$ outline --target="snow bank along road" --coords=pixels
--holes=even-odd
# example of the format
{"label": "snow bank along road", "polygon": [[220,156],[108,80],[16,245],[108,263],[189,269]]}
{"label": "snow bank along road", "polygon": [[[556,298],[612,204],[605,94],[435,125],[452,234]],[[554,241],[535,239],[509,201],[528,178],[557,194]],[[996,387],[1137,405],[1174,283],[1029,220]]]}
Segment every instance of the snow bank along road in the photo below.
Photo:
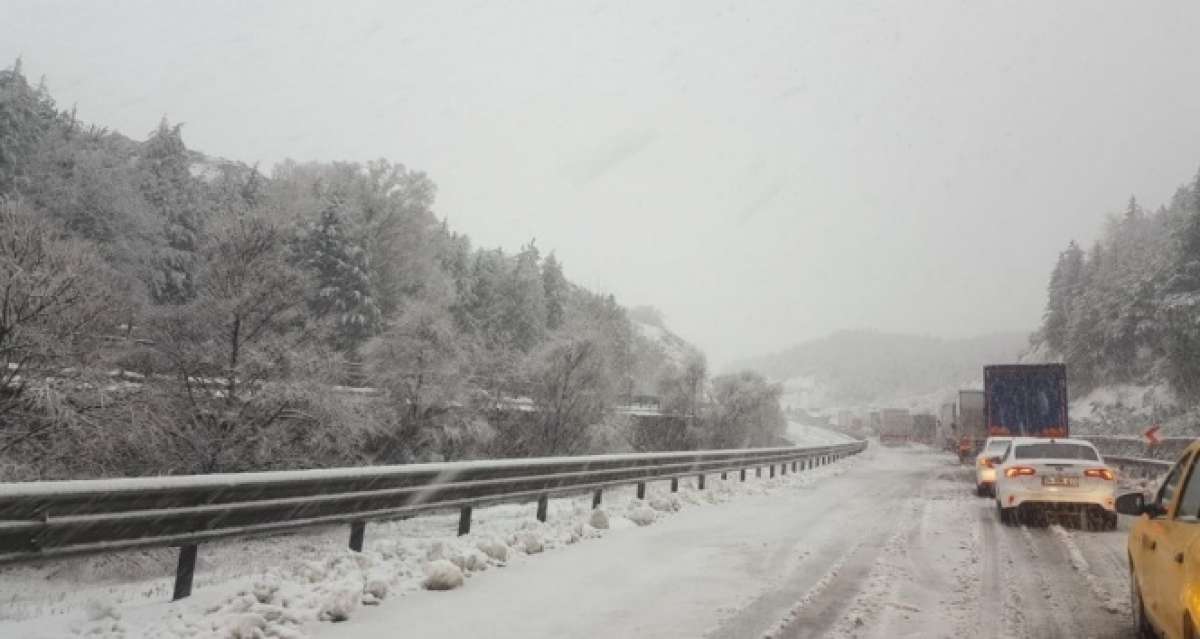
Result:
{"label": "snow bank along road", "polygon": [[946,455],[918,448],[887,449],[876,446],[819,480],[708,507],[688,509],[648,526],[612,531],[605,539],[566,547],[528,561],[473,575],[462,589],[449,592],[421,591],[360,612],[344,623],[320,625],[317,636],[333,639],[379,639],[401,635],[415,637],[1029,637],[1130,637],[1124,544],[1126,523],[1117,532],[1092,532],[1060,528],[1007,528],[998,523],[993,502],[973,496],[970,471]]}

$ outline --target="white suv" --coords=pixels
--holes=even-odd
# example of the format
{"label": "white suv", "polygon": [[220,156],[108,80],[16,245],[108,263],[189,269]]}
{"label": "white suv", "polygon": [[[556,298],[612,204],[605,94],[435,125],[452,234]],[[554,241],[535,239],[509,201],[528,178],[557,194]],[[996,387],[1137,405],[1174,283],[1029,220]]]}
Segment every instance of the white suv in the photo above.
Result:
{"label": "white suv", "polygon": [[981,452],[977,455],[975,463],[976,473],[976,495],[981,496],[989,496],[994,495],[994,487],[996,480],[996,465],[999,459],[1003,458],[1012,440],[1012,437],[991,437],[986,440]]}
{"label": "white suv", "polygon": [[1117,525],[1114,494],[1117,477],[1092,444],[1083,440],[1069,439],[1015,438],[996,469],[995,494],[1001,520],[1007,524],[1017,524],[1032,515],[1067,514],[1078,517],[1081,529],[1091,525],[1112,531]]}

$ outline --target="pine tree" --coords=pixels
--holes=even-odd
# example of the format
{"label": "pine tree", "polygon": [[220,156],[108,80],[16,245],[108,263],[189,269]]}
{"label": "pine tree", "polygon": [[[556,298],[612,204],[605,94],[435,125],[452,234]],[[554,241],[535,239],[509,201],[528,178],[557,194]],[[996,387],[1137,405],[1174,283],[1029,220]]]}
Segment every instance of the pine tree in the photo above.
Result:
{"label": "pine tree", "polygon": [[367,254],[346,235],[338,204],[331,202],[322,211],[318,221],[309,228],[304,241],[305,261],[316,277],[317,287],[309,302],[310,309],[317,317],[334,319],[335,331],[333,346],[342,352],[352,352],[377,331],[380,321],[380,312],[371,292]]}
{"label": "pine tree", "polygon": [[1067,249],[1060,253],[1050,280],[1046,310],[1044,315],[1043,332],[1048,346],[1056,352],[1061,353],[1065,350],[1070,311],[1075,296],[1078,291],[1083,263],[1083,254],[1075,242],[1071,240]]}
{"label": "pine tree", "polygon": [[12,194],[27,181],[25,172],[36,149],[55,121],[58,116],[53,102],[47,95],[43,87],[31,87],[23,74],[21,62],[19,57],[11,69],[0,70],[0,196]]}
{"label": "pine tree", "polygon": [[161,303],[177,304],[189,301],[195,297],[197,254],[203,234],[204,208],[196,181],[191,175],[189,154],[181,135],[181,125],[171,126],[164,116],[156,130],[146,142],[139,164],[143,177],[141,187],[144,198],[161,220],[165,244],[156,259],[156,278],[150,283],[154,299]]}
{"label": "pine tree", "polygon": [[535,244],[531,241],[517,256],[507,278],[503,320],[504,326],[512,347],[519,351],[527,353],[542,341],[546,331],[547,314],[542,274],[540,268],[540,257]]}
{"label": "pine tree", "polygon": [[567,283],[560,264],[552,251],[544,261],[542,268],[542,276],[544,295],[546,307],[546,327],[550,330],[555,330],[561,327],[564,320],[567,289]]}

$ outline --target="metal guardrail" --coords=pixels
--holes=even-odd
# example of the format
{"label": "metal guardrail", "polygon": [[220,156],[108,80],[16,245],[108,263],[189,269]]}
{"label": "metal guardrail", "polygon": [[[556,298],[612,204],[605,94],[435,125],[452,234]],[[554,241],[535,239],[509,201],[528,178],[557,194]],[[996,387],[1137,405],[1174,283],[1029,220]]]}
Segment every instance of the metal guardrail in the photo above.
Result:
{"label": "metal guardrail", "polygon": [[472,508],[483,504],[537,500],[537,519],[546,521],[549,496],[593,492],[593,507],[600,506],[603,488],[636,483],[638,498],[644,498],[648,480],[670,480],[672,492],[677,490],[679,477],[697,475],[699,489],[704,489],[705,475],[738,471],[743,482],[750,468],[760,477],[765,467],[771,476],[813,468],[865,450],[866,441],[834,446],[723,450],[476,461],[396,466],[119,479],[14,483],[0,484],[0,565],[73,555],[102,554],[130,548],[180,546],[173,599],[190,596],[198,543],[338,523],[350,523],[350,549],[362,551],[367,521],[401,518],[430,511],[460,509],[458,534],[470,532]]}
{"label": "metal guardrail", "polygon": [[1152,445],[1144,438],[1133,436],[1116,436],[1082,435],[1078,437],[1088,441],[1096,446],[1106,461],[1120,467],[1128,474],[1144,478],[1155,478],[1169,471],[1175,462],[1196,439],[1185,437],[1164,437],[1156,444]]}
{"label": "metal guardrail", "polygon": [[1155,478],[1168,472],[1174,464],[1174,462],[1153,459],[1108,455],[1104,455],[1104,460],[1119,467],[1125,471],[1135,471],[1135,474],[1147,478]]}
{"label": "metal guardrail", "polygon": [[1151,445],[1144,437],[1129,436],[1079,435],[1078,437],[1094,444],[1107,457],[1109,453],[1118,456],[1151,460],[1176,461],[1182,454],[1196,439],[1191,437],[1162,437],[1157,444]]}

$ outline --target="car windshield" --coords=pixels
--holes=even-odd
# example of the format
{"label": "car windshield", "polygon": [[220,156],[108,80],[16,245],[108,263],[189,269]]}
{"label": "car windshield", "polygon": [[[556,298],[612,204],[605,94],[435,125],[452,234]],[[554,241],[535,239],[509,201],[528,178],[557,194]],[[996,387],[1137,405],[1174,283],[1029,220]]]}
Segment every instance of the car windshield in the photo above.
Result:
{"label": "car windshield", "polygon": [[1000,454],[1007,450],[1010,445],[1009,441],[1002,440],[1000,441],[994,441],[990,442],[985,450],[990,454]]}
{"label": "car windshield", "polygon": [[1073,459],[1095,461],[1099,459],[1095,449],[1089,446],[1080,444],[1052,442],[1048,443],[1026,444],[1017,446],[1014,451],[1014,458],[1019,459]]}

